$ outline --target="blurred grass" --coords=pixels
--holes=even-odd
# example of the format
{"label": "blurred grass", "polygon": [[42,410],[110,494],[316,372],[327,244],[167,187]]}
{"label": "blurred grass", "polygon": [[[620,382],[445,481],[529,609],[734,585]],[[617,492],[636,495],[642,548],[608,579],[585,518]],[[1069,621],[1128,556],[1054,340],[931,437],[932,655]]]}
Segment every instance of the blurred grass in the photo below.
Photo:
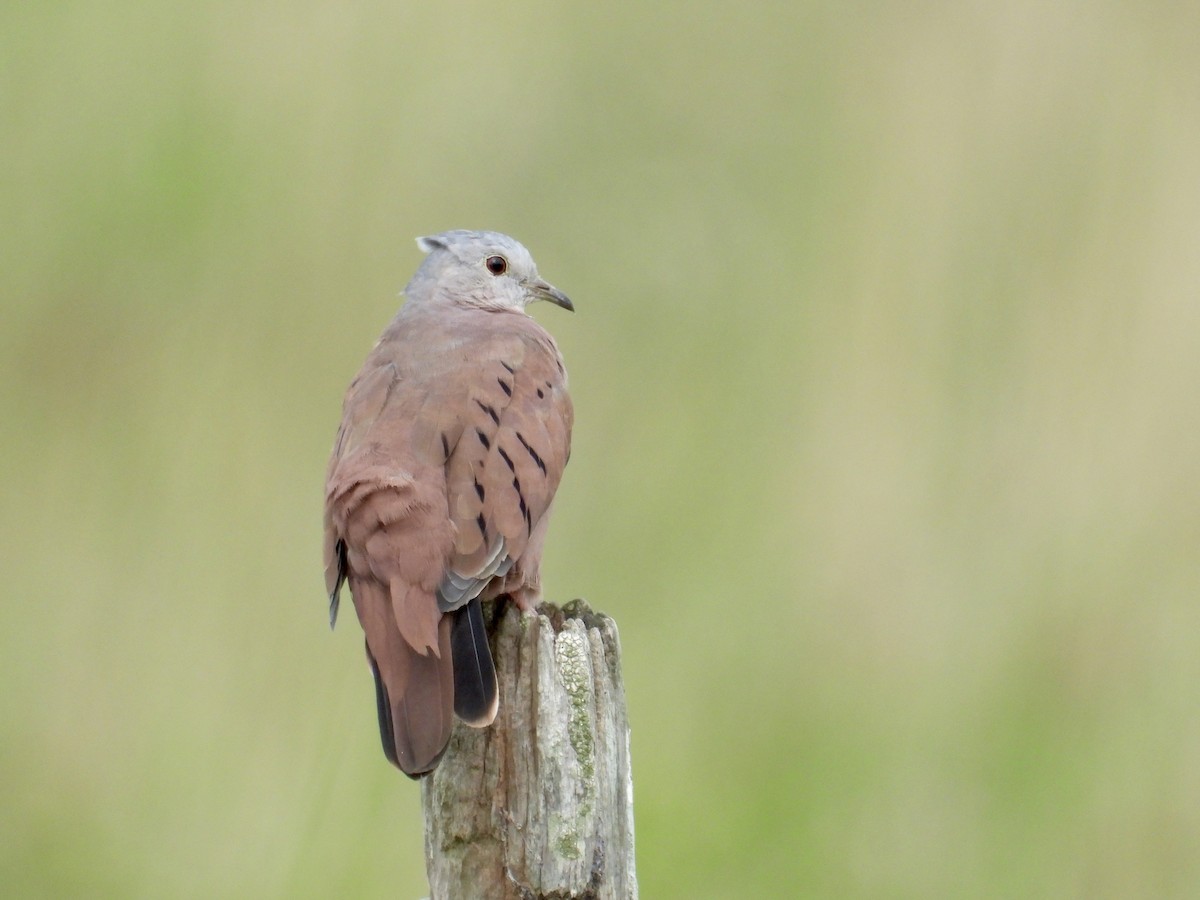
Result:
{"label": "blurred grass", "polygon": [[640,880],[644,897],[1194,896],[1200,885],[1200,254],[1200,69],[1195,66],[1200,15],[1184,4],[764,4],[742,13],[721,5],[439,5],[11,4],[0,13],[0,437],[0,546],[10,601],[1,637],[0,880],[9,896],[422,896],[418,794],[378,753],[370,689],[354,623],[327,634],[318,558],[322,474],[343,391],[419,259],[411,238],[448,227],[491,227],[516,234],[580,307],[575,317],[537,310],[568,357],[579,423],[546,558],[549,597],[585,596],[620,622],[632,719]]}

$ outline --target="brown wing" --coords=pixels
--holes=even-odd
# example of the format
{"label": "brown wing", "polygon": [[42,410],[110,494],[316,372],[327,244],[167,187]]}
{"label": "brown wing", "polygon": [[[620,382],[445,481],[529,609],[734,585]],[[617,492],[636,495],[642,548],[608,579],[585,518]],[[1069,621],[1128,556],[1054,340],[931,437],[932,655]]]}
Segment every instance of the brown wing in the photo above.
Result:
{"label": "brown wing", "polygon": [[[470,725],[483,726],[494,720],[498,707],[498,691],[479,599],[509,590],[526,609],[524,589],[538,582],[537,564],[545,521],[568,454],[572,411],[560,357],[551,339],[530,319],[520,331],[488,340],[474,360],[460,441],[452,448],[447,464],[447,490],[451,517],[456,529],[455,543],[438,595],[439,608],[455,618],[451,639],[454,664],[454,712]],[[533,564],[522,569],[516,565],[533,551]]]}
{"label": "brown wing", "polygon": [[[453,449],[446,468],[450,515],[457,533],[439,599],[443,610],[454,609],[483,592],[491,581],[507,576],[515,563],[521,561],[549,510],[569,454],[572,407],[566,388],[566,376],[556,347],[536,323],[527,318],[528,328],[507,338],[490,341],[486,359],[480,359],[478,377],[472,379],[460,441]],[[537,567],[524,573],[536,583]]]}

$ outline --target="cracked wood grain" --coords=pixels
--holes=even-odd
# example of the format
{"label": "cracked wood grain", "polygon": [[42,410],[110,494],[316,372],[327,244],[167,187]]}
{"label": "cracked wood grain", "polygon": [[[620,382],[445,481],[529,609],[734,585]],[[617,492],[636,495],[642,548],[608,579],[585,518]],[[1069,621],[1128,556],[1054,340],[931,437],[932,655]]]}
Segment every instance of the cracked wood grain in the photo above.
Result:
{"label": "cracked wood grain", "polygon": [[422,781],[427,871],[433,900],[621,900],[637,897],[628,723],[620,671],[620,648],[615,622],[577,600],[560,609],[544,603],[534,615],[521,615],[513,604],[506,604],[491,634],[500,692],[500,711],[491,728],[473,729],[457,724],[439,767]]}

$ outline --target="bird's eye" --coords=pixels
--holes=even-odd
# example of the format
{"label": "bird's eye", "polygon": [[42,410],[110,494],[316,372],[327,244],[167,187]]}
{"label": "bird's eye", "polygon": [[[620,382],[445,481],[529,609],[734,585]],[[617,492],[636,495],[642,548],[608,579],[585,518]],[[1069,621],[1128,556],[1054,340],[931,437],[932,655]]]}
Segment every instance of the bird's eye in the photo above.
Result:
{"label": "bird's eye", "polygon": [[503,274],[507,271],[508,263],[504,257],[500,256],[492,256],[487,259],[485,264],[487,268],[493,275],[498,276]]}

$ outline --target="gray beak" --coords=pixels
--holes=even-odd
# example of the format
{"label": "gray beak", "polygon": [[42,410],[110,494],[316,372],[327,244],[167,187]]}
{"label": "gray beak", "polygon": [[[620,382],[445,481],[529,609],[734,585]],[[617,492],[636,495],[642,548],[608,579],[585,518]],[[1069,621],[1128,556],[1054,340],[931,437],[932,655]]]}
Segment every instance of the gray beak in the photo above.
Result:
{"label": "gray beak", "polygon": [[561,291],[541,279],[530,282],[528,286],[534,299],[547,301],[555,304],[569,311],[575,311],[572,301]]}

